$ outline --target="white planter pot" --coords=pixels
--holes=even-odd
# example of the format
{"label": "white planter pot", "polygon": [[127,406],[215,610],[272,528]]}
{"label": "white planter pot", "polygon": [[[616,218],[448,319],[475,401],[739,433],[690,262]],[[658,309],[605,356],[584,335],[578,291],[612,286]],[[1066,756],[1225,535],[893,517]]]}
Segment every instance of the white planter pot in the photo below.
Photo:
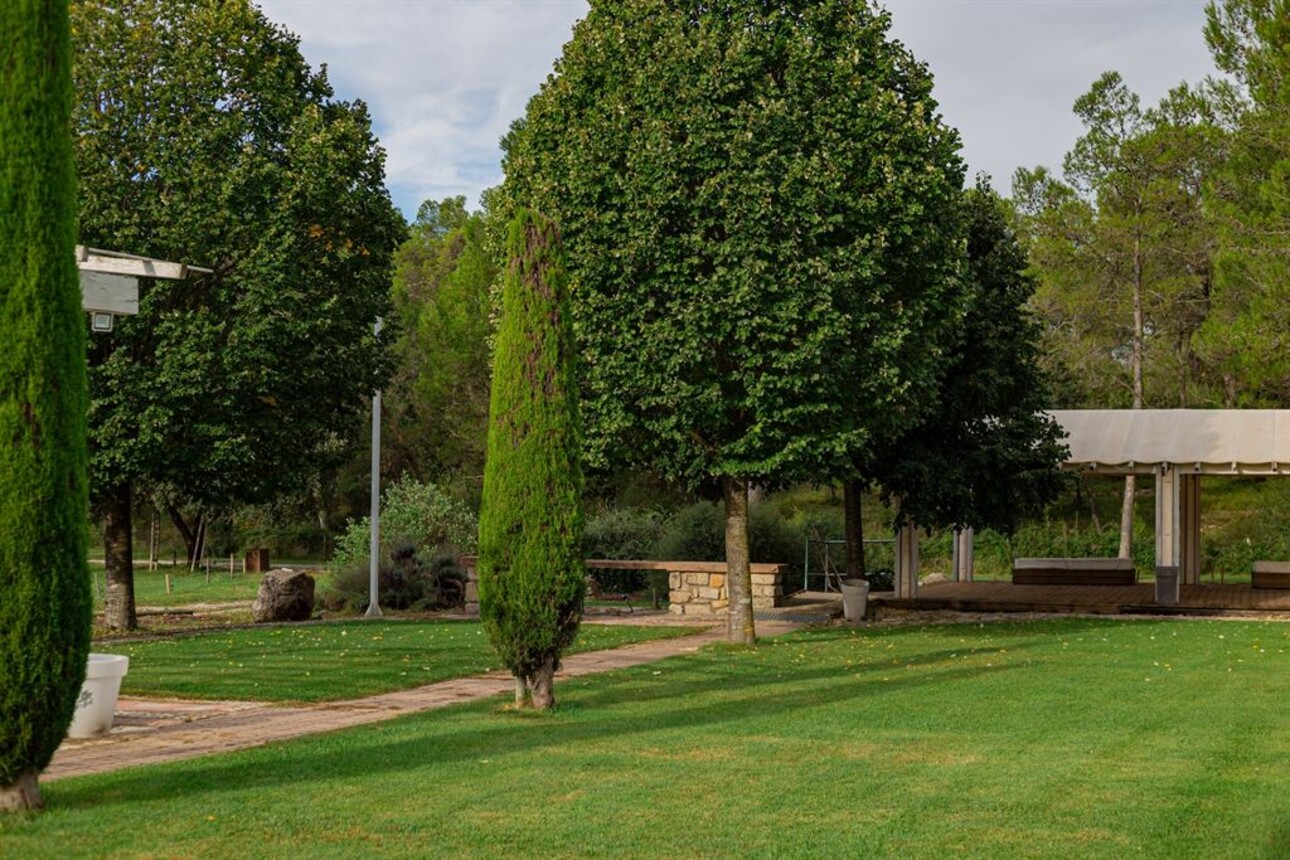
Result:
{"label": "white planter pot", "polygon": [[845,619],[853,625],[858,625],[865,616],[870,585],[868,581],[862,578],[849,578],[841,581],[841,592]]}
{"label": "white planter pot", "polygon": [[90,653],[86,678],[79,695],[73,719],[67,737],[75,739],[86,739],[104,736],[111,730],[121,682],[128,670],[129,658],[122,655],[98,654]]}

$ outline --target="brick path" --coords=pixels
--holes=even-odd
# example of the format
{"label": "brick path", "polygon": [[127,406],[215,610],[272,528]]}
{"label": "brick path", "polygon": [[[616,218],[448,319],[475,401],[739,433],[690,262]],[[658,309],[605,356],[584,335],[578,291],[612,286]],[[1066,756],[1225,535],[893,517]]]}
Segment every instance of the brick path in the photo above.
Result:
{"label": "brick path", "polygon": [[[205,702],[122,698],[118,701],[116,722],[110,735],[95,740],[65,740],[41,778],[47,780],[172,761],[252,747],[300,736],[387,720],[408,713],[420,712],[514,692],[514,680],[506,673],[496,672],[353,700],[301,706],[278,706],[246,702]],[[610,650],[576,654],[566,657],[557,678],[568,678],[631,667],[690,652],[725,638],[725,629],[714,629],[681,638],[646,642]],[[791,623],[759,621],[758,636],[775,636],[797,626]]]}

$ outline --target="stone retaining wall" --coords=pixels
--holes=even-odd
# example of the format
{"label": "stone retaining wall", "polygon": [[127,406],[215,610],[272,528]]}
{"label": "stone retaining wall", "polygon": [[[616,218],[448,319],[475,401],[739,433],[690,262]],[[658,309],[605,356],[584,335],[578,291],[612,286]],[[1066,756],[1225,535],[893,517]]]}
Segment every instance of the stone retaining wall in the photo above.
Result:
{"label": "stone retaining wall", "polygon": [[[696,563],[676,562],[674,567],[669,567],[669,611],[673,614],[689,616],[712,616],[727,610],[729,602],[726,572],[724,563]],[[788,571],[787,565],[752,564],[752,597],[754,610],[773,608],[783,604],[783,583]]]}
{"label": "stone retaining wall", "polygon": [[[726,565],[722,562],[606,560],[593,559],[586,562],[589,568],[664,570],[669,574],[669,610],[672,614],[703,617],[710,617],[726,610],[730,601],[726,584]],[[783,606],[785,581],[788,575],[788,565],[751,563],[753,610]],[[466,612],[478,614],[476,557],[462,557],[462,564],[467,573],[466,596]]]}

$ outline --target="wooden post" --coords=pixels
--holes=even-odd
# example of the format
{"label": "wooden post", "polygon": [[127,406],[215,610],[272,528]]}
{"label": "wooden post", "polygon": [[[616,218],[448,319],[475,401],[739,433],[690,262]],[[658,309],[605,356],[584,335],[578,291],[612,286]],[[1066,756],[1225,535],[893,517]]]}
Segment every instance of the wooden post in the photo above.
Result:
{"label": "wooden post", "polygon": [[908,518],[901,526],[897,534],[896,545],[896,598],[901,599],[912,599],[917,597],[919,562],[917,532],[915,525]]}
{"label": "wooden post", "polygon": [[1180,515],[1178,524],[1180,553],[1178,561],[1180,569],[1180,583],[1187,585],[1198,585],[1200,581],[1200,541],[1201,537],[1200,516],[1200,474],[1180,475],[1179,480],[1180,500],[1179,505]]}

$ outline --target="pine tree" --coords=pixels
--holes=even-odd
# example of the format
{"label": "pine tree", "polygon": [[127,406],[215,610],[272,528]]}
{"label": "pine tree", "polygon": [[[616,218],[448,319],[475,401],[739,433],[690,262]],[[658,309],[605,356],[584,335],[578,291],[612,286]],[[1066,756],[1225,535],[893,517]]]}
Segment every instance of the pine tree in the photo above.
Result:
{"label": "pine tree", "polygon": [[0,4],[0,176],[0,414],[0,652],[0,811],[40,808],[37,778],[66,734],[85,672],[90,640],[91,598],[87,567],[86,394],[86,345],[75,259],[75,187],[70,130],[71,93],[69,20],[66,0],[7,0]]}
{"label": "pine tree", "polygon": [[521,210],[511,224],[507,249],[509,261],[503,287],[502,319],[496,342],[480,526],[479,588],[482,619],[495,648],[516,679],[516,704],[548,709],[554,705],[553,676],[562,653],[576,635],[585,592],[585,572],[581,548],[581,456],[574,346],[565,271],[558,231],[550,221],[534,213]]}

